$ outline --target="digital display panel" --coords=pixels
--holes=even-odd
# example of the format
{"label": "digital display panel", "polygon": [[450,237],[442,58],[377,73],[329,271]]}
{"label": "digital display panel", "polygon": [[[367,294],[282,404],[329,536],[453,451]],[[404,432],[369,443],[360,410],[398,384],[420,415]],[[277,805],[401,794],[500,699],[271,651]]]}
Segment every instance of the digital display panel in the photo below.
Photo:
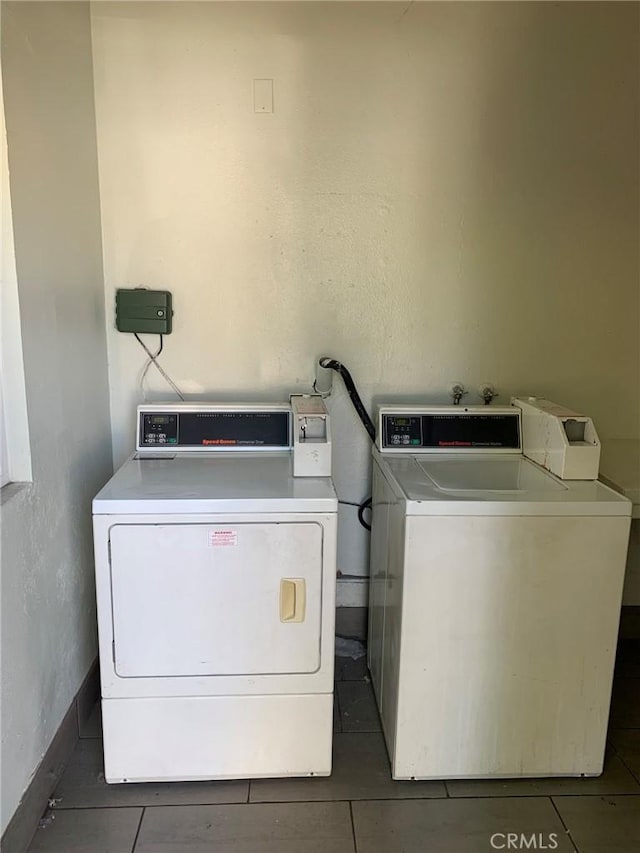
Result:
{"label": "digital display panel", "polygon": [[155,425],[161,425],[169,423],[169,417],[165,415],[161,416],[153,416],[150,418],[150,422]]}

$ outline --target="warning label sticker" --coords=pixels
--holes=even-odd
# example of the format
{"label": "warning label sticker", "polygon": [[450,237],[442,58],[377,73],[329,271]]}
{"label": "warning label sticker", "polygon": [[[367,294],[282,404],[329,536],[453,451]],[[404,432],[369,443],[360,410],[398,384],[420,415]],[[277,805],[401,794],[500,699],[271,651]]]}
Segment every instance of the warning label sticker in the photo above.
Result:
{"label": "warning label sticker", "polygon": [[238,535],[237,530],[229,529],[220,529],[209,531],[209,547],[223,547],[236,546],[237,544]]}

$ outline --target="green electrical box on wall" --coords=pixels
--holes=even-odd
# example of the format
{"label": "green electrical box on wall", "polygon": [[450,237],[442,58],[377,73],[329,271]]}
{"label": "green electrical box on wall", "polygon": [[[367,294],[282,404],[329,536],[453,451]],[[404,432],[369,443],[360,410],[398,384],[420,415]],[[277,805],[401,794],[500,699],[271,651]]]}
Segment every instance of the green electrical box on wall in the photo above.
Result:
{"label": "green electrical box on wall", "polygon": [[122,332],[156,334],[169,335],[172,330],[172,296],[169,291],[149,290],[142,288],[134,289],[117,289],[116,294],[116,328]]}

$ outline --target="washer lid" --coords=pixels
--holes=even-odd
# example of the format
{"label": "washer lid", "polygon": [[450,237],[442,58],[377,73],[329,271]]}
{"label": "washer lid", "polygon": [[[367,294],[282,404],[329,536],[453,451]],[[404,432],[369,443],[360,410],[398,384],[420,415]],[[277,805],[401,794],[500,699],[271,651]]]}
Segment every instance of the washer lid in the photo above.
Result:
{"label": "washer lid", "polygon": [[564,491],[567,487],[544,470],[533,466],[520,456],[514,457],[501,456],[497,457],[480,457],[463,459],[459,457],[446,459],[416,458],[416,463],[439,490],[447,492],[464,492],[503,493],[510,494],[524,492]]}
{"label": "washer lid", "polygon": [[516,457],[488,454],[462,458],[454,455],[445,455],[434,458],[432,454],[406,455],[381,454],[376,449],[373,454],[385,475],[395,487],[398,496],[406,500],[406,515],[560,515],[590,516],[613,515],[628,516],[632,513],[630,501],[598,481],[562,481],[522,456]]}
{"label": "washer lid", "polygon": [[291,454],[287,452],[259,453],[246,452],[231,455],[194,453],[161,458],[139,454],[131,456],[93,499],[93,514],[152,514],[244,512],[337,512],[337,498],[330,478],[293,477]]}

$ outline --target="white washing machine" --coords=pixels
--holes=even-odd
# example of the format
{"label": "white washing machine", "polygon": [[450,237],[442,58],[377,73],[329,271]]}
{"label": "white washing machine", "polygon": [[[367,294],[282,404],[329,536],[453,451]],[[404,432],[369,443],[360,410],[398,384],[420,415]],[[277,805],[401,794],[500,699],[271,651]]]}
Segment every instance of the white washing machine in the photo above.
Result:
{"label": "white washing machine", "polygon": [[[631,502],[596,480],[563,481],[523,456],[521,409],[517,407],[468,407],[384,406],[379,409],[377,447],[374,451],[369,634],[369,663],[394,779],[421,779],[598,775],[602,772],[631,509]],[[595,448],[589,432],[564,443],[566,459],[579,465]]]}
{"label": "white washing machine", "polygon": [[292,405],[155,405],[138,408],[137,450],[93,500],[94,534],[106,780],[116,782],[228,779],[273,776],[329,775],[331,768],[336,560],[337,499],[330,476],[330,420],[319,398],[292,398]]}
{"label": "white washing machine", "polygon": [[623,594],[623,605],[640,607],[640,439],[613,439],[606,442],[603,448],[603,456],[601,470],[603,480],[630,499],[632,503],[632,520]]}

